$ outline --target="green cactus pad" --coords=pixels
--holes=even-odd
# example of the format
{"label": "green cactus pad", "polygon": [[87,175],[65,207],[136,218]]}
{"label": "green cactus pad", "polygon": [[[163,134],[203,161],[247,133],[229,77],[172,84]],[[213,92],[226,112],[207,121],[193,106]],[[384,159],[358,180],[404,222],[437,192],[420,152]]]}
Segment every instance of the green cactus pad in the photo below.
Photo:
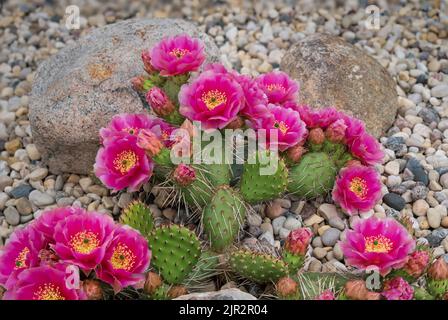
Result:
{"label": "green cactus pad", "polygon": [[274,282],[287,275],[288,271],[286,263],[280,259],[267,254],[253,252],[244,249],[240,249],[232,252],[230,255],[229,263],[233,271],[245,278],[258,283],[263,283]]}
{"label": "green cactus pad", "polygon": [[178,225],[160,226],[153,230],[148,240],[152,253],[152,259],[151,264],[158,270],[160,274],[167,283],[174,284],[181,283],[191,271],[198,261],[201,251],[200,243],[195,233],[184,227]]}
{"label": "green cactus pad", "polygon": [[429,293],[437,298],[441,298],[445,295],[444,294],[448,292],[448,279],[443,280],[439,280],[429,279],[427,285]]}
{"label": "green cactus pad", "polygon": [[256,164],[244,163],[243,170],[240,180],[240,191],[243,199],[250,203],[254,203],[262,201],[267,201],[279,197],[286,189],[288,181],[288,171],[283,159],[279,159],[277,169],[275,173],[271,175],[260,175],[260,169],[264,166],[257,162]]}
{"label": "green cactus pad", "polygon": [[291,193],[300,197],[309,199],[324,195],[332,189],[337,175],[337,169],[334,163],[326,153],[320,152],[312,152],[304,155],[299,164],[290,168],[289,173],[288,191]]}
{"label": "green cactus pad", "polygon": [[220,269],[220,255],[210,250],[206,250],[202,252],[199,260],[193,269],[182,283],[191,291],[197,291],[210,281],[212,277],[216,276],[221,272]]}
{"label": "green cactus pad", "polygon": [[243,202],[239,197],[229,186],[224,185],[217,188],[217,189],[209,204],[204,208],[202,220],[205,232],[209,237],[211,244],[211,248],[218,251],[221,251],[231,244],[232,244],[237,236],[246,214],[246,209]]}
{"label": "green cactus pad", "polygon": [[295,274],[302,268],[305,261],[305,257],[304,256],[292,254],[291,252],[285,251],[284,251],[282,255],[284,261],[287,263],[289,272],[291,274]]}
{"label": "green cactus pad", "polygon": [[170,291],[171,286],[164,283],[162,283],[154,292],[150,297],[153,300],[170,300],[170,298],[168,294],[169,289]]}
{"label": "green cactus pad", "polygon": [[418,287],[414,287],[414,299],[417,300],[434,300],[435,298],[427,292],[424,288]]}
{"label": "green cactus pad", "polygon": [[134,201],[123,211],[119,219],[120,223],[128,225],[133,228],[139,231],[144,237],[148,237],[154,227],[154,219],[152,214],[150,210],[146,205],[139,201]]}

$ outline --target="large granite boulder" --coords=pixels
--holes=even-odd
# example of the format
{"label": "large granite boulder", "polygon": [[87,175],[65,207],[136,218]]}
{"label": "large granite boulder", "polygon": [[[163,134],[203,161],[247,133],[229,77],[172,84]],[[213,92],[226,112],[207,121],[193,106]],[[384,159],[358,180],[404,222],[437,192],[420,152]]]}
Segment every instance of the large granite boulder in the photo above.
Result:
{"label": "large granite boulder", "polygon": [[30,120],[34,140],[53,174],[64,172],[87,174],[92,171],[95,157],[99,146],[98,130],[109,122],[113,115],[124,112],[135,113],[144,111],[139,95],[132,90],[130,79],[144,72],[140,56],[142,50],[149,48],[164,37],[185,33],[203,40],[209,61],[215,61],[219,55],[218,49],[210,37],[202,33],[192,24],[183,20],[161,19],[132,19],[109,25],[95,30],[72,45],[66,47],[57,54],[39,66],[33,85],[30,107]]}
{"label": "large granite boulder", "polygon": [[281,63],[281,69],[286,72],[300,83],[300,103],[316,107],[334,106],[365,121],[367,128],[371,134],[378,137],[393,124],[397,111],[397,98],[395,83],[386,70],[374,59],[356,47],[348,43],[341,38],[325,34],[314,34],[303,39],[292,46],[285,54]]}

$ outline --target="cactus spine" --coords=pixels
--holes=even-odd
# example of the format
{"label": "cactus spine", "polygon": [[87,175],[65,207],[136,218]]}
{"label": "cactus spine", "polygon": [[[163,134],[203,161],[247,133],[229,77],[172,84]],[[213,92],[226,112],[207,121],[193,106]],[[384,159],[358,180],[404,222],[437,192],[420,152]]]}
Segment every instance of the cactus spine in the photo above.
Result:
{"label": "cactus spine", "polygon": [[139,231],[144,237],[148,237],[154,227],[154,219],[152,214],[150,210],[146,205],[139,201],[134,201],[124,210],[120,217],[120,223],[128,225],[133,228]]}

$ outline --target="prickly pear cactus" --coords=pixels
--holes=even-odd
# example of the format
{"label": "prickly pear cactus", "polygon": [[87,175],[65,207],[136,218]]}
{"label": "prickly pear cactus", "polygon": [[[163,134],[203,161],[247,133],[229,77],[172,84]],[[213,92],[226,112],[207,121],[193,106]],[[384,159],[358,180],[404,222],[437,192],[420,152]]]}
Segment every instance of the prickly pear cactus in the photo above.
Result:
{"label": "prickly pear cactus", "polygon": [[170,286],[164,283],[158,287],[150,297],[151,299],[156,300],[168,300],[170,299],[168,293]]}
{"label": "prickly pear cactus", "polygon": [[305,261],[305,256],[297,255],[294,254],[290,252],[284,252],[282,253],[282,257],[285,262],[287,263],[289,272],[291,274],[296,274],[302,267]]}
{"label": "prickly pear cactus", "polygon": [[229,263],[233,271],[243,277],[258,283],[276,282],[278,279],[287,275],[288,271],[286,263],[282,260],[268,254],[252,252],[244,249],[240,249],[232,252],[230,255]]}
{"label": "prickly pear cactus", "polygon": [[297,196],[309,199],[324,195],[330,191],[333,187],[337,173],[337,169],[335,164],[328,154],[323,152],[311,152],[304,155],[299,164],[290,168],[289,171],[289,176],[288,191]]}
{"label": "prickly pear cactus", "polygon": [[210,240],[212,249],[219,251],[221,251],[231,244],[235,240],[242,225],[246,214],[246,209],[243,202],[239,197],[229,186],[224,185],[219,187],[218,187],[209,204],[204,208],[202,220],[205,232],[208,236]]}
{"label": "prickly pear cactus", "polygon": [[154,227],[154,219],[152,214],[150,210],[146,205],[139,201],[134,201],[124,210],[120,217],[120,223],[128,225],[133,228],[139,231],[143,236],[148,237]]}
{"label": "prickly pear cactus", "polygon": [[414,287],[414,299],[417,300],[434,300],[434,297],[430,294],[423,288],[419,287]]}
{"label": "prickly pear cactus", "polygon": [[429,293],[434,296],[438,298],[440,298],[444,296],[444,294],[448,292],[448,279],[443,280],[439,280],[429,279],[427,284]]}
{"label": "prickly pear cactus", "polygon": [[198,262],[183,282],[183,283],[189,290],[194,291],[201,291],[202,287],[208,283],[211,279],[213,277],[221,273],[220,269],[221,269],[220,255],[210,250],[204,250],[202,253]]}
{"label": "prickly pear cactus", "polygon": [[168,226],[162,226],[157,228],[152,231],[148,239],[149,245],[152,251],[152,259],[151,264],[155,267],[166,282],[172,284],[177,284],[182,282],[192,270],[198,261],[201,253],[200,243],[195,233],[184,227],[177,225],[170,225]]}
{"label": "prickly pear cactus", "polygon": [[249,203],[253,203],[270,200],[279,197],[286,189],[288,181],[288,172],[284,160],[280,158],[278,161],[278,166],[276,172],[272,174],[268,174],[264,175],[260,173],[260,169],[264,167],[264,165],[260,164],[258,158],[255,164],[246,163],[244,164],[240,182],[240,191],[243,198]]}

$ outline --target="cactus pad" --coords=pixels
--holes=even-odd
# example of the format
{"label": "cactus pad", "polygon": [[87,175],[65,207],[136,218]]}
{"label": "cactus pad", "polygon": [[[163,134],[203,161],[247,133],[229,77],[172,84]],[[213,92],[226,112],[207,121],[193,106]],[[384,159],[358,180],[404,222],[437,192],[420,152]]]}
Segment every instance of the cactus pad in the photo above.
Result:
{"label": "cactus pad", "polygon": [[217,188],[217,189],[209,204],[205,208],[203,212],[203,223],[204,229],[210,240],[211,246],[214,250],[221,251],[232,243],[237,236],[246,214],[246,210],[242,201],[236,193],[228,186],[223,185]]}
{"label": "cactus pad", "polygon": [[231,267],[234,272],[246,278],[255,282],[262,283],[274,282],[287,275],[288,271],[286,263],[282,260],[268,254],[252,252],[244,249],[240,249],[231,253],[229,261]]}
{"label": "cactus pad", "polygon": [[151,263],[155,267],[166,282],[172,284],[177,284],[182,282],[191,271],[198,261],[201,253],[200,243],[195,233],[184,227],[176,225],[160,226],[153,230],[148,240],[153,255]]}
{"label": "cactus pad", "polygon": [[288,191],[297,196],[310,199],[327,194],[333,187],[337,173],[337,169],[334,163],[326,153],[320,152],[312,152],[304,155],[299,164],[290,168],[289,173],[289,178]]}
{"label": "cactus pad", "polygon": [[428,283],[427,284],[429,293],[437,298],[441,298],[445,295],[444,294],[448,292],[448,279],[443,280],[439,280],[429,279]]}
{"label": "cactus pad", "polygon": [[120,223],[128,225],[133,228],[139,231],[144,237],[148,237],[154,227],[154,219],[152,214],[150,210],[146,205],[139,201],[134,201],[123,211],[120,217]]}
{"label": "cactus pad", "polygon": [[286,189],[288,181],[288,171],[283,159],[279,159],[277,169],[275,173],[271,175],[261,175],[260,170],[263,166],[258,161],[254,164],[246,163],[244,164],[240,182],[240,191],[243,198],[250,203],[255,203],[261,201],[267,201],[279,197]]}

